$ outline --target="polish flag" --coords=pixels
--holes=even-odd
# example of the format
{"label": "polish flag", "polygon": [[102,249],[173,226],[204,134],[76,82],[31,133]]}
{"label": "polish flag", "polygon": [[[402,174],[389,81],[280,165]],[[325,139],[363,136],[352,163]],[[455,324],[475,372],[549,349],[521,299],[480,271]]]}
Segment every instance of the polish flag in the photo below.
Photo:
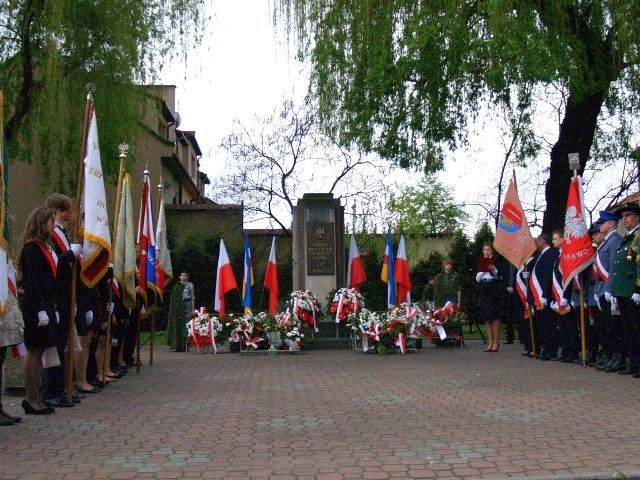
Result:
{"label": "polish flag", "polygon": [[397,285],[397,301],[398,305],[411,302],[410,292],[411,288],[411,284],[407,259],[406,249],[404,236],[402,235],[400,239],[397,256],[395,260],[395,278]]}
{"label": "polish flag", "polygon": [[278,300],[279,294],[278,279],[276,257],[275,248],[276,238],[273,236],[271,249],[265,275],[264,283],[264,287],[269,290],[269,305],[268,309],[269,313],[275,315],[278,310]]}
{"label": "polish flag", "polygon": [[235,277],[233,273],[226,248],[222,239],[221,238],[217,269],[216,283],[214,305],[214,310],[218,312],[221,317],[226,315],[224,295],[231,290],[238,288]]}
{"label": "polish flag", "polygon": [[359,285],[367,280],[362,259],[359,252],[354,236],[351,234],[350,245],[347,278],[347,283],[349,287],[355,287],[357,290]]}

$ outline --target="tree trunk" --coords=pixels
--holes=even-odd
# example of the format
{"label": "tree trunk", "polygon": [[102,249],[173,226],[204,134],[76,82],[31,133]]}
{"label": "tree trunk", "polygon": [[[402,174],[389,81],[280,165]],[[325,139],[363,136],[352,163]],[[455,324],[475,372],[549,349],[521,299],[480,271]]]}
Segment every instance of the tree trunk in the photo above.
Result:
{"label": "tree trunk", "polygon": [[593,141],[598,118],[606,92],[600,91],[578,98],[570,92],[560,128],[558,139],[551,151],[551,159],[549,177],[545,186],[546,209],[543,219],[543,231],[550,234],[556,229],[564,229],[566,205],[570,181],[573,173],[570,169],[568,161],[568,153],[578,153],[580,161],[580,175],[582,173],[586,164]]}

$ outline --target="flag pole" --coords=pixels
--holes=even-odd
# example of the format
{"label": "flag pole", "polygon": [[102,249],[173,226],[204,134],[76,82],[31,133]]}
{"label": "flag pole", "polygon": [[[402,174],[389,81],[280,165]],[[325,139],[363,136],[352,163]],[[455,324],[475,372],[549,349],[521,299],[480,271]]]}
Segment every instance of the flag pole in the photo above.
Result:
{"label": "flag pole", "polygon": [[[154,347],[155,325],[155,307],[151,313],[150,336],[150,354],[149,365],[152,366],[154,357]],[[162,175],[161,174],[158,186],[158,214],[157,218],[159,220],[162,197]],[[156,287],[157,285],[157,270],[158,272],[157,263],[157,250],[156,253]],[[156,242],[158,241],[156,238]]]}
{"label": "flag pole", "polygon": [[[112,256],[111,260],[113,261],[113,253],[115,249],[117,234],[117,227],[122,190],[122,186],[124,174],[124,165],[129,146],[126,144],[119,144],[119,152],[120,150],[119,159],[120,158],[115,209],[114,220],[112,246]],[[105,335],[105,353],[103,367],[103,375],[106,375],[106,373],[110,367],[112,350],[111,343],[111,324],[115,315],[112,311],[108,316],[108,320]],[[108,302],[113,304],[113,268],[109,287],[108,296]]]}
{"label": "flag pole", "polygon": [[[580,307],[580,326],[581,342],[582,360],[583,366],[586,366],[586,349],[585,326],[584,298],[583,289],[583,281],[579,278],[579,283],[580,293],[579,297]],[[579,153],[568,153],[568,159],[569,167],[573,172],[574,177],[578,177],[578,170],[580,166]]]}
{"label": "flag pole", "polygon": [[[89,82],[86,86],[87,94],[83,127],[83,131],[80,160],[78,169],[77,184],[76,207],[74,214],[74,225],[72,233],[72,239],[73,243],[78,243],[80,239],[80,209],[83,190],[84,174],[84,159],[86,154],[88,129],[93,105],[93,93],[95,90],[95,85]],[[74,360],[75,350],[75,308],[77,293],[78,260],[73,263],[71,288],[70,319],[68,333],[68,341],[66,363],[66,379],[65,386],[67,399],[71,402],[73,393]]]}

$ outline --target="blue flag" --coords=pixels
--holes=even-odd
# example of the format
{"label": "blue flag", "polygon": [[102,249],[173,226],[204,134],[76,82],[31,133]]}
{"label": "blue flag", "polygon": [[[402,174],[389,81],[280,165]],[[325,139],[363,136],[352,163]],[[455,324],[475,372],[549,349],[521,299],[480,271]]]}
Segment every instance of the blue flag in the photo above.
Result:
{"label": "blue flag", "polygon": [[254,282],[253,277],[252,260],[248,234],[245,232],[245,248],[244,257],[243,280],[243,287],[242,304],[243,304],[245,313],[250,313],[252,308],[252,287]]}
{"label": "blue flag", "polygon": [[396,299],[395,270],[391,236],[390,230],[388,230],[386,241],[386,245],[381,275],[381,280],[388,284],[388,308],[396,307]]}

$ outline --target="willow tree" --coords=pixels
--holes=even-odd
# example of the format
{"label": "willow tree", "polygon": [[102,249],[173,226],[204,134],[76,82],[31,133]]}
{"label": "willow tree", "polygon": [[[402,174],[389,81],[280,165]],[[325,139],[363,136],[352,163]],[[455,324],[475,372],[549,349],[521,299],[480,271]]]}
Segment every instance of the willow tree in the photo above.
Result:
{"label": "willow tree", "polygon": [[298,40],[300,55],[310,57],[312,66],[311,93],[318,98],[323,124],[344,143],[355,142],[366,150],[373,150],[405,167],[421,167],[428,172],[443,167],[443,148],[455,148],[465,141],[469,119],[479,114],[488,105],[505,105],[526,109],[534,109],[532,91],[538,87],[557,85],[567,93],[561,107],[559,132],[550,154],[549,175],[546,186],[547,207],[542,228],[547,231],[563,225],[564,208],[571,174],[567,159],[569,153],[578,152],[582,171],[589,160],[595,134],[604,115],[637,109],[639,92],[638,63],[640,56],[640,2],[613,0],[278,0],[274,9],[276,21],[284,21]]}
{"label": "willow tree", "polygon": [[79,159],[87,84],[94,83],[104,169],[109,173],[116,171],[118,158],[117,145],[123,141],[135,145],[146,93],[137,85],[151,81],[156,77],[157,68],[163,61],[187,54],[191,46],[198,44],[202,34],[199,26],[203,12],[203,0],[0,0],[0,84],[5,96],[5,132],[12,159],[33,163],[45,172],[47,184],[63,191],[72,191]]}

